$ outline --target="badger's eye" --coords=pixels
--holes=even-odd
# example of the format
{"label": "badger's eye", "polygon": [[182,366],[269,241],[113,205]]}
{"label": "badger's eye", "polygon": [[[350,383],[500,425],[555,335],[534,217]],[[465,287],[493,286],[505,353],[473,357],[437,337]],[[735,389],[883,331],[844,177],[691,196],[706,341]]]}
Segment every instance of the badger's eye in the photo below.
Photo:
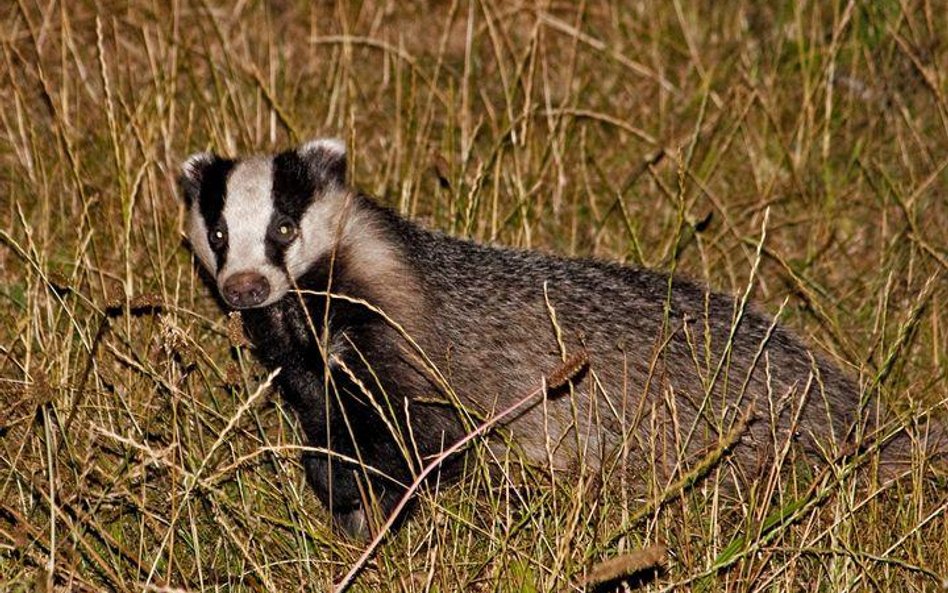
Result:
{"label": "badger's eye", "polygon": [[211,229],[208,234],[208,239],[212,248],[217,249],[221,247],[225,244],[227,237],[226,227],[221,223]]}
{"label": "badger's eye", "polygon": [[271,239],[281,244],[288,244],[296,238],[298,233],[298,228],[289,218],[281,217],[272,222],[268,233]]}

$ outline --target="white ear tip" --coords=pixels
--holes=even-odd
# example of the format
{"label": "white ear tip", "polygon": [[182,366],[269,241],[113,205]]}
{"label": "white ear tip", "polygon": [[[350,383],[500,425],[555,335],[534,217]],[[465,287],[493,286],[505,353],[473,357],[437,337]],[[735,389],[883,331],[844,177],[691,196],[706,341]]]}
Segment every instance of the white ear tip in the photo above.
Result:
{"label": "white ear tip", "polygon": [[208,152],[202,152],[193,154],[186,159],[181,168],[184,176],[192,178],[198,174],[202,168],[213,161],[214,155]]}
{"label": "white ear tip", "polygon": [[307,142],[300,147],[299,152],[305,154],[320,151],[326,151],[338,155],[346,155],[346,145],[343,140],[336,138],[319,138]]}

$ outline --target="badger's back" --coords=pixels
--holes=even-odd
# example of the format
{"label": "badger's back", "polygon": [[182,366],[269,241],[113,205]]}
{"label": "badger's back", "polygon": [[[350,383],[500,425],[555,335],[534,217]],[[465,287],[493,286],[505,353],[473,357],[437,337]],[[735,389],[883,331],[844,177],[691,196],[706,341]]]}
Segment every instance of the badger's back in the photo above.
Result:
{"label": "badger's back", "polygon": [[501,411],[536,389],[542,377],[558,367],[565,356],[585,349],[591,362],[572,395],[562,394],[536,406],[507,427],[519,447],[534,461],[546,462],[552,450],[554,463],[559,467],[598,466],[622,451],[637,450],[635,468],[652,467],[666,477],[680,459],[693,462],[723,440],[745,413],[750,421],[732,455],[743,471],[752,473],[769,462],[790,438],[811,453],[832,455],[857,434],[859,391],[856,385],[822,356],[811,352],[796,336],[752,308],[740,313],[734,298],[708,291],[705,287],[655,272],[589,259],[565,259],[536,252],[491,247],[428,232],[380,208],[378,214],[390,229],[389,239],[399,243],[427,301],[420,339],[464,403],[486,413]]}

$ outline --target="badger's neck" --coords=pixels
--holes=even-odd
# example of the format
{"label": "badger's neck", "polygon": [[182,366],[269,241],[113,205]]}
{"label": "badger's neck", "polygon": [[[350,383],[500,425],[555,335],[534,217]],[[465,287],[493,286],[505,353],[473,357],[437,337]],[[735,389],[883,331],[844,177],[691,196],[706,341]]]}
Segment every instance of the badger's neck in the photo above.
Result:
{"label": "badger's neck", "polygon": [[285,333],[295,347],[304,346],[322,338],[324,330],[328,329],[331,337],[339,333],[356,330],[369,324],[396,324],[411,335],[421,328],[424,295],[420,285],[421,281],[408,256],[412,233],[420,231],[393,213],[376,205],[364,196],[354,194],[338,198],[344,200],[327,220],[330,224],[326,230],[332,233],[331,246],[292,282],[293,286],[288,294],[269,307],[248,310],[243,316],[252,341],[269,349],[277,345],[270,343],[271,338]]}
{"label": "badger's neck", "polygon": [[349,194],[342,208],[335,233],[334,248],[317,263],[317,276],[329,292],[340,297],[363,300],[399,325],[412,326],[423,295],[418,274],[412,265],[408,254],[411,238],[405,233],[414,228],[392,212],[377,205],[368,198],[358,194]]}

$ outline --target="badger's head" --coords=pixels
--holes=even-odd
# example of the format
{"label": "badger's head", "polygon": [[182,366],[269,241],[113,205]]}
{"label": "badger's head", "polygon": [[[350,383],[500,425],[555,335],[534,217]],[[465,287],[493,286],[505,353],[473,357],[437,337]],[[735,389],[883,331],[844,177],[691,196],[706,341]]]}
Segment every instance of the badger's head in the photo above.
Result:
{"label": "badger's head", "polygon": [[183,162],[180,180],[181,193],[186,206],[186,231],[194,253],[213,278],[225,303],[236,309],[266,306],[282,298],[296,280],[332,248],[333,231],[346,196],[345,174],[346,162],[344,143],[333,139],[319,139],[274,156],[256,156],[239,159],[226,159],[211,153],[196,153]]}

